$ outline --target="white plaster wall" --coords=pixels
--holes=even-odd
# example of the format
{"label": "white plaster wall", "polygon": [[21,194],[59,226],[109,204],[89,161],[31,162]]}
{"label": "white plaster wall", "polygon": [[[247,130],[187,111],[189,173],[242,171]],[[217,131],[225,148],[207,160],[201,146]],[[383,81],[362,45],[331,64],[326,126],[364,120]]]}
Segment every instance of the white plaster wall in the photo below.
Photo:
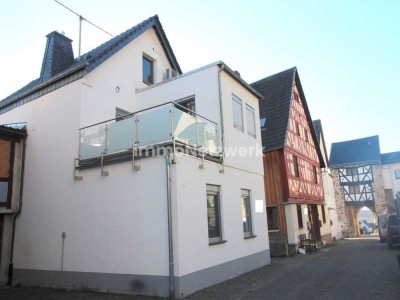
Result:
{"label": "white plaster wall", "polygon": [[[176,243],[177,274],[181,276],[199,270],[267,250],[269,246],[265,209],[262,213],[255,213],[255,200],[262,200],[265,205],[263,179],[262,175],[242,171],[228,167],[225,168],[225,173],[221,174],[219,165],[211,162],[206,162],[203,170],[199,169],[200,160],[192,157],[180,155],[177,164],[173,166],[176,177],[177,211],[174,219],[175,227],[179,229],[175,239]],[[225,244],[209,245],[207,216],[206,189],[206,184],[220,185],[221,191],[221,217],[223,239],[227,241]],[[248,239],[244,239],[241,209],[241,189],[251,189],[251,204],[252,210],[253,232],[257,237]]]}
{"label": "white plaster wall", "polygon": [[393,163],[391,164],[387,164],[381,165],[382,175],[383,177],[384,189],[393,189],[393,199],[395,199],[396,193],[400,191],[400,179],[396,179],[395,176],[395,170],[400,170],[400,163]]}
{"label": "white plaster wall", "polygon": [[301,206],[303,223],[303,228],[299,228],[298,223],[297,209],[297,205],[295,204],[286,204],[285,207],[286,220],[288,235],[288,243],[291,244],[299,243],[300,242],[299,235],[302,234],[306,234],[308,238],[309,229],[308,231],[307,226],[307,222],[309,221],[308,214],[304,214],[305,210],[306,208],[307,210],[307,205],[302,204]]}
{"label": "white plaster wall", "polygon": [[333,238],[339,239],[343,238],[342,231],[342,225],[339,219],[338,213],[337,211],[335,197],[334,192],[333,177],[328,171],[324,171],[322,176],[323,180],[324,194],[327,212],[329,216],[329,218],[332,222],[332,226],[330,226],[330,230]]}
{"label": "white plaster wall", "polygon": [[[103,63],[94,71],[85,76],[83,80],[81,112],[81,127],[87,126],[113,118],[115,118],[115,109],[118,107],[128,111],[133,112],[143,108],[136,100],[136,90],[149,86],[142,81],[142,62],[143,52],[155,59],[154,65],[155,71],[155,83],[162,81],[165,70],[171,67],[161,45],[153,29],[150,29],[137,38]],[[150,98],[145,104],[145,108],[152,106]],[[118,85],[120,92],[115,92]]]}
{"label": "white plaster wall", "polygon": [[[225,164],[259,174],[263,174],[264,170],[263,168],[261,136],[259,115],[259,106],[258,99],[246,89],[240,85],[227,73],[223,71],[221,79],[223,106],[223,115],[225,127],[225,146],[227,150],[231,149],[231,151],[238,150],[235,155],[229,155],[226,152]],[[234,94],[242,100],[242,112],[243,118],[244,132],[234,128],[232,104],[232,94]],[[254,109],[255,118],[256,138],[248,135],[247,130],[246,111],[245,109],[247,103]]]}

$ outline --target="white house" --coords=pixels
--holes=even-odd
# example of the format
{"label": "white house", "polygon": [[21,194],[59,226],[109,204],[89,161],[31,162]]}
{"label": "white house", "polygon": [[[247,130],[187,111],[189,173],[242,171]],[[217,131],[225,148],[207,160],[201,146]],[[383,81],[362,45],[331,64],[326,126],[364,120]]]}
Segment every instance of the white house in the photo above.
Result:
{"label": "white house", "polygon": [[261,96],[221,61],[187,73],[182,73],[157,16],[154,16],[77,59],[73,58],[71,40],[56,32],[49,34],[40,78],[0,102],[0,124],[27,122],[26,158],[23,197],[24,207],[17,220],[14,250],[14,284],[94,289],[125,293],[182,297],[198,290],[268,264],[270,260],[265,206],[258,101]]}
{"label": "white house", "polygon": [[[400,197],[400,151],[395,152],[385,153],[381,154],[381,166],[383,181],[385,197],[388,203],[395,205],[397,212],[400,212],[400,201],[399,203]],[[394,206],[390,211],[390,206],[389,208],[390,212],[393,212]]]}
{"label": "white house", "polygon": [[325,228],[325,231],[329,230],[333,238],[338,239],[343,239],[342,230],[342,226],[337,210],[335,198],[334,189],[333,177],[331,171],[329,167],[329,162],[326,147],[322,125],[321,120],[314,120],[313,124],[320,146],[323,158],[326,166],[322,171],[322,176],[325,202],[328,210],[330,223],[328,224],[330,225],[329,229]]}

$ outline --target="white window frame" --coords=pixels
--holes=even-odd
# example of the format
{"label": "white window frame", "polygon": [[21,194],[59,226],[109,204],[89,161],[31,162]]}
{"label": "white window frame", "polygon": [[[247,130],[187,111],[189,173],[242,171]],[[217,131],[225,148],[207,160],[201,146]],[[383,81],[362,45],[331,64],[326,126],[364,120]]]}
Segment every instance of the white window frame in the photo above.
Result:
{"label": "white window frame", "polygon": [[206,191],[207,201],[207,225],[209,225],[209,219],[208,196],[217,196],[217,201],[218,205],[217,209],[218,217],[218,225],[217,223],[218,236],[214,236],[210,237],[210,231],[208,230],[209,243],[210,245],[225,242],[223,239],[222,225],[221,206],[221,187],[218,185],[208,184],[206,185],[207,193]]}
{"label": "white window frame", "polygon": [[244,237],[247,238],[252,237],[254,236],[253,231],[253,219],[252,215],[251,194],[251,190],[245,189],[241,189],[241,207],[242,217],[243,229]]}
{"label": "white window frame", "polygon": [[[256,138],[256,134],[255,117],[255,111],[253,107],[248,104],[246,104],[246,115],[247,127],[247,131],[248,135],[252,136],[252,137]],[[253,133],[251,132],[250,131],[250,127],[253,131]]]}
{"label": "white window frame", "polygon": [[[232,94],[232,108],[233,124],[235,128],[243,132],[244,132],[243,112],[243,107],[242,100],[238,97],[236,95]],[[234,105],[235,107],[235,103],[240,105],[240,123],[239,125],[235,124],[237,123],[235,119],[235,110]]]}
{"label": "white window frame", "polygon": [[[150,56],[145,53],[142,53],[142,80],[145,84],[149,85],[153,85],[155,82],[155,73],[156,75],[155,68],[155,62],[156,60]],[[149,81],[144,78],[144,72],[143,63],[145,59],[151,63],[151,81]]]}

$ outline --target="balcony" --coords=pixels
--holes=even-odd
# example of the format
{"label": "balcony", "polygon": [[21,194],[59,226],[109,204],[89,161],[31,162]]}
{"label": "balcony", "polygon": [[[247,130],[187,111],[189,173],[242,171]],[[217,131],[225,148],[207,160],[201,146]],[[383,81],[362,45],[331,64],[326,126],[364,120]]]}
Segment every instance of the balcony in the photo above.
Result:
{"label": "balcony", "polygon": [[176,103],[170,102],[168,103],[137,112],[82,128],[80,130],[79,164],[78,167],[97,165],[104,160],[109,161],[134,158],[134,153],[141,157],[141,153],[152,151],[154,153],[163,147],[169,147],[174,151],[180,151],[208,159],[221,160],[218,150],[219,146],[218,125],[215,123],[183,107]]}

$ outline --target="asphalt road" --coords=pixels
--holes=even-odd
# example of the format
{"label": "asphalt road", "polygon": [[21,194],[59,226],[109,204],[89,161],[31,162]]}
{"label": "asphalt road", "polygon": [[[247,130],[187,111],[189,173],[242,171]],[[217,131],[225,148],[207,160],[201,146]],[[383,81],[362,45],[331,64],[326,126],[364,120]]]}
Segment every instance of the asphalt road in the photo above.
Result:
{"label": "asphalt road", "polygon": [[[396,258],[400,253],[400,249],[390,250],[376,238],[359,239],[339,241],[337,245],[319,250],[316,254],[300,255],[290,258],[274,258],[269,265],[231,280],[200,291],[187,297],[188,300],[207,299],[280,299],[349,299],[354,300],[361,299],[365,300],[370,299],[400,299],[400,269]],[[29,300],[38,299],[48,300],[61,299],[96,299],[105,300],[118,299],[123,300],[128,299],[141,300],[157,299],[161,298],[136,297],[124,295],[104,294],[89,292],[72,292],[50,289],[23,287],[0,287],[0,299],[14,300],[19,299]]]}

